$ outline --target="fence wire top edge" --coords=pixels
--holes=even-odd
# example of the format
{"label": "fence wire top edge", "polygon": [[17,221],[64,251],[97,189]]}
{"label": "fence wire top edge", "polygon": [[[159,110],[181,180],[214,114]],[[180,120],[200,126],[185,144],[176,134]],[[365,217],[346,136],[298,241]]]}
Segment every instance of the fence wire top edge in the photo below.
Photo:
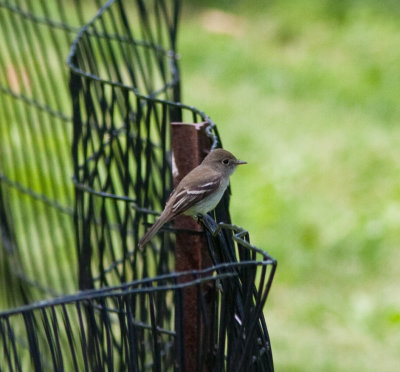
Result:
{"label": "fence wire top edge", "polygon": [[[212,275],[214,271],[233,268],[257,266],[274,266],[274,260],[266,260],[262,261],[250,260],[250,261],[223,263],[201,270],[195,270],[180,272],[175,272],[155,277],[147,278],[122,284],[122,285],[82,291],[71,295],[67,295],[47,300],[39,301],[34,303],[3,311],[0,312],[0,319],[41,309],[70,304],[76,302],[83,302],[95,299],[147,293],[181,289],[206,282],[211,281],[216,281],[230,277],[235,277],[239,273],[230,271],[219,273]],[[161,285],[154,287],[154,283],[170,280],[175,280],[188,276],[193,276],[197,277],[196,279],[171,285]],[[129,288],[133,286],[139,286],[141,287]],[[207,276],[203,275],[211,274]]]}

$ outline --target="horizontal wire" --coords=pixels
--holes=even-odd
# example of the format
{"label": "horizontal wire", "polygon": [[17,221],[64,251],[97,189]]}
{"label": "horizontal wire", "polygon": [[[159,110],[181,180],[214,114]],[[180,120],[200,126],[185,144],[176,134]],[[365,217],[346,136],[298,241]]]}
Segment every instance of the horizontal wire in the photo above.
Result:
{"label": "horizontal wire", "polygon": [[14,92],[10,89],[0,85],[0,92],[8,95],[23,102],[49,114],[52,116],[67,122],[72,122],[72,117],[69,116],[59,111],[57,111],[53,109],[49,106],[45,104],[42,104],[36,100],[28,97],[22,94],[17,94],[19,93]]}
{"label": "horizontal wire", "polygon": [[49,206],[53,207],[63,213],[73,216],[74,212],[73,208],[60,204],[58,201],[51,199],[45,195],[36,192],[30,188],[23,186],[20,182],[9,179],[5,174],[0,171],[0,180],[4,182],[8,187],[11,187],[24,194],[28,195],[34,199],[40,201]]}

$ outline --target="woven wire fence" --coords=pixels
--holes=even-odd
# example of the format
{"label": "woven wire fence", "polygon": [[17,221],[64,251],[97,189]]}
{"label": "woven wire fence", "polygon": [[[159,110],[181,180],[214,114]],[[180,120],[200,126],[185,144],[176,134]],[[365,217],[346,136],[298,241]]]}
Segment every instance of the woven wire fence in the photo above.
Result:
{"label": "woven wire fence", "polygon": [[[3,313],[0,319],[0,338],[4,352],[1,366],[6,370],[25,370],[80,371],[86,370],[101,371],[126,370],[139,371],[152,370],[157,371],[184,370],[185,347],[182,328],[183,298],[185,291],[190,288],[196,292],[199,304],[196,316],[197,321],[207,318],[209,322],[201,331],[199,335],[203,340],[198,351],[197,370],[218,371],[273,371],[270,345],[266,325],[261,312],[271,284],[272,277],[268,271],[273,262],[266,254],[249,245],[246,239],[246,233],[230,225],[218,226],[210,219],[206,224],[209,238],[214,248],[218,248],[224,262],[200,271],[181,272],[135,281],[118,286],[81,292],[77,295],[64,297]],[[211,293],[203,288],[217,287],[212,293],[212,317],[207,314],[206,304]],[[224,235],[235,230],[234,245]],[[227,262],[235,254],[242,258],[237,262]],[[256,275],[260,280],[255,283]]]}
{"label": "woven wire fence", "polygon": [[[0,76],[0,266],[1,308],[13,308],[0,313],[0,369],[7,371],[112,371],[117,370],[190,371],[186,359],[189,353],[195,353],[195,371],[273,371],[272,354],[263,310],[276,268],[276,261],[263,251],[251,245],[247,231],[230,224],[228,191],[214,212],[202,220],[204,232],[190,232],[205,236],[212,261],[211,267],[185,272],[175,272],[174,237],[177,230],[167,225],[143,251],[136,249],[138,240],[164,205],[172,186],[171,137],[170,122],[209,122],[208,132],[213,148],[221,145],[216,127],[208,116],[194,108],[180,103],[180,82],[176,44],[179,2],[156,0],[110,1],[103,5],[98,0],[0,1],[0,62],[7,74]],[[188,293],[195,298],[196,350],[188,350],[184,317]]]}

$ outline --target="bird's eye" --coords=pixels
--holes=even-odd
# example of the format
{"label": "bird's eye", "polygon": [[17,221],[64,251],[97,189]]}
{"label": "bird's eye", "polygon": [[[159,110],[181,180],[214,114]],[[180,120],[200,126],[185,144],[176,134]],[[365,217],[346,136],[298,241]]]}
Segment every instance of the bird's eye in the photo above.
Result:
{"label": "bird's eye", "polygon": [[225,159],[221,162],[223,162],[223,164],[228,164],[229,163],[229,159]]}

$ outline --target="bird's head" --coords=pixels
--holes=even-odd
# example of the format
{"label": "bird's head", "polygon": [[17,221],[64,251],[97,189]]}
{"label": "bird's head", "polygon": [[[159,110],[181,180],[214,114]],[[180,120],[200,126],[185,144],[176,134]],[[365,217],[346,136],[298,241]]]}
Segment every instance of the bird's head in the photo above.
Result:
{"label": "bird's head", "polygon": [[203,165],[208,165],[222,172],[229,174],[229,175],[233,173],[238,165],[247,164],[247,162],[238,159],[230,152],[223,149],[215,149],[209,153],[203,161]]}

